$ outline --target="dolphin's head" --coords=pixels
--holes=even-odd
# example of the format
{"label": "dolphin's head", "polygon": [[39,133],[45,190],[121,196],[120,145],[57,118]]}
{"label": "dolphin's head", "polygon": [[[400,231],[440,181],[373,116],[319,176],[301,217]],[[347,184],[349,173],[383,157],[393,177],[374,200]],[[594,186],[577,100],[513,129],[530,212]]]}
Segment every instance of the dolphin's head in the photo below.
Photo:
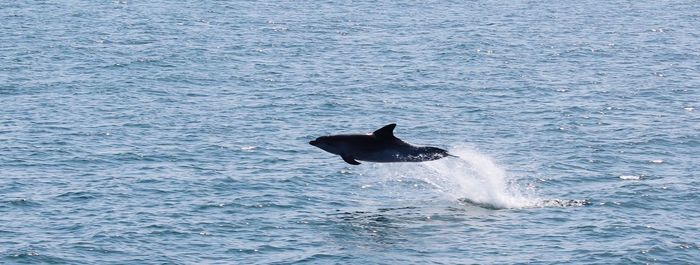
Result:
{"label": "dolphin's head", "polygon": [[320,137],[319,137],[315,140],[310,141],[309,144],[317,147],[325,151],[335,154],[340,154],[340,151],[342,147],[340,146],[338,141],[335,140],[333,136],[322,136]]}

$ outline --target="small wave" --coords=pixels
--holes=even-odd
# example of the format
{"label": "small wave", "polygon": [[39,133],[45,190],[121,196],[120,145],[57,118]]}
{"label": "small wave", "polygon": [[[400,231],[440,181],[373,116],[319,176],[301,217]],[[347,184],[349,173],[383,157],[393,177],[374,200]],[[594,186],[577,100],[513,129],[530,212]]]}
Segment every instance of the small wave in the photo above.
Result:
{"label": "small wave", "polygon": [[470,205],[486,209],[495,210],[497,210],[502,209],[502,208],[496,205],[490,204],[491,203],[476,202],[468,198],[462,198],[457,200],[462,204]]}
{"label": "small wave", "polygon": [[570,200],[562,199],[544,199],[546,200],[542,200],[537,204],[541,207],[580,207],[587,206],[591,204],[591,201],[587,199]]}
{"label": "small wave", "polygon": [[89,200],[94,199],[98,197],[98,194],[92,192],[84,191],[69,191],[56,196],[57,199],[66,200]]}
{"label": "small wave", "polygon": [[[587,206],[591,204],[590,200],[584,199],[575,199],[571,200],[565,199],[542,199],[538,200],[534,200],[533,203],[523,207],[518,208],[534,208],[557,207],[580,207]],[[487,203],[475,202],[467,198],[463,198],[459,199],[460,204],[461,203],[467,204],[487,209],[497,210],[502,209],[501,207]]]}
{"label": "small wave", "polygon": [[618,177],[622,180],[640,180],[641,178],[641,176],[635,175],[622,175]]}
{"label": "small wave", "polygon": [[19,250],[11,250],[5,253],[4,252],[4,257],[0,257],[0,264],[15,264],[19,263],[36,264],[70,264],[75,263],[74,261],[65,259],[57,256],[46,254],[37,250],[33,249],[23,249]]}
{"label": "small wave", "polygon": [[3,205],[4,204],[10,205],[16,207],[31,207],[40,206],[41,204],[37,202],[28,199],[22,198],[18,198],[16,199],[10,199],[1,201]]}

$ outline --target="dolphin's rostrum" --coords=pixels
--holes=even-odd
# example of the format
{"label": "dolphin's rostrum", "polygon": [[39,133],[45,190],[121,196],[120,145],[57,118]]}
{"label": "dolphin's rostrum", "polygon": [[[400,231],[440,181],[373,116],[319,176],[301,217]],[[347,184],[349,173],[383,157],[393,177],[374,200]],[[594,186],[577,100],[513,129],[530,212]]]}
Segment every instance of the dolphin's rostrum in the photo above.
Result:
{"label": "dolphin's rostrum", "polygon": [[322,136],[308,143],[330,153],[340,155],[345,162],[354,165],[361,164],[356,160],[372,162],[419,162],[436,160],[444,157],[451,156],[446,150],[434,147],[420,147],[411,145],[394,136],[393,131],[397,124],[389,124],[367,135],[356,134],[348,135],[340,135]]}

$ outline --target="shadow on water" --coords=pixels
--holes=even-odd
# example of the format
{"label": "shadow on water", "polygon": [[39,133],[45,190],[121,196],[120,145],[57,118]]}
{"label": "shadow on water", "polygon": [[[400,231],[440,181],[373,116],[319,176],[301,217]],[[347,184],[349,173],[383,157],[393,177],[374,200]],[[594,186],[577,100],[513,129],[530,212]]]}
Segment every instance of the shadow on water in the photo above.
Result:
{"label": "shadow on water", "polygon": [[337,210],[332,213],[328,213],[325,220],[329,232],[327,240],[342,249],[350,249],[361,252],[368,251],[379,251],[399,247],[409,252],[421,252],[425,246],[419,241],[415,241],[416,238],[427,237],[450,237],[443,232],[448,230],[477,235],[496,226],[502,227],[519,221],[524,215],[528,215],[533,211],[540,211],[546,208],[557,208],[580,207],[591,205],[590,200],[543,200],[536,206],[521,208],[502,208],[487,204],[473,202],[468,199],[461,199],[456,201],[434,204],[419,206],[381,208],[350,211]]}
{"label": "shadow on water", "polygon": [[332,233],[333,237],[340,241],[352,243],[352,241],[358,241],[354,243],[366,244],[368,240],[379,245],[391,245],[402,242],[404,239],[402,230],[406,229],[420,220],[426,220],[427,218],[419,207],[399,207],[395,208],[381,208],[369,211],[359,211],[339,212],[329,214],[329,222],[333,223],[337,230]]}

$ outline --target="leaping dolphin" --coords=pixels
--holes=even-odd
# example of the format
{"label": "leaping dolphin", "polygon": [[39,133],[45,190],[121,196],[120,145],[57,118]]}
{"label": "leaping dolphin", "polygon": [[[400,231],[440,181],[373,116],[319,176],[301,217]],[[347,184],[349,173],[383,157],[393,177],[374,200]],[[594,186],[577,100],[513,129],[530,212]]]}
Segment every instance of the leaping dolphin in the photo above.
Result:
{"label": "leaping dolphin", "polygon": [[419,162],[436,160],[453,155],[448,154],[446,150],[434,147],[420,147],[411,145],[394,136],[393,131],[397,124],[389,124],[367,135],[356,134],[348,135],[335,135],[318,137],[317,139],[308,143],[330,153],[338,155],[346,162],[353,165],[357,165],[361,164],[356,160],[371,162]]}

